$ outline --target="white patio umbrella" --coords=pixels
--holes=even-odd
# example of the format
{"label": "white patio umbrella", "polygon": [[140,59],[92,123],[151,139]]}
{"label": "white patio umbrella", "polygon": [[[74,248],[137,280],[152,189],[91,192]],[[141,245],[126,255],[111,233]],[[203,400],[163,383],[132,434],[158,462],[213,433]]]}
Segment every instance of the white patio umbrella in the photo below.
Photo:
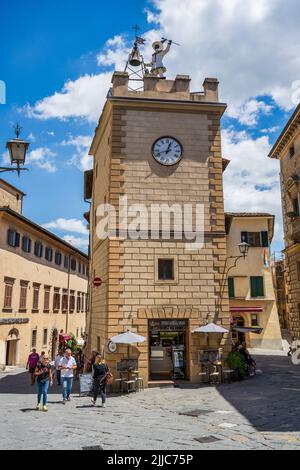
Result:
{"label": "white patio umbrella", "polygon": [[230,331],[218,325],[213,323],[212,323],[207,324],[207,325],[199,327],[192,332],[195,333],[225,333]]}
{"label": "white patio umbrella", "polygon": [[206,333],[207,335],[207,345],[209,348],[209,334],[220,333],[226,333],[230,331],[218,325],[213,323],[209,323],[209,324],[199,327],[194,330],[193,329],[193,333]]}
{"label": "white patio umbrella", "polygon": [[115,336],[110,339],[113,343],[126,344],[130,345],[131,344],[135,344],[144,342],[146,339],[145,337],[138,335],[128,330],[127,332],[120,334]]}
{"label": "white patio umbrella", "polygon": [[112,337],[110,341],[117,344],[126,344],[128,345],[128,349],[127,351],[128,355],[128,359],[129,359],[130,347],[131,344],[135,344],[144,342],[146,339],[145,337],[138,335],[128,330],[127,332]]}

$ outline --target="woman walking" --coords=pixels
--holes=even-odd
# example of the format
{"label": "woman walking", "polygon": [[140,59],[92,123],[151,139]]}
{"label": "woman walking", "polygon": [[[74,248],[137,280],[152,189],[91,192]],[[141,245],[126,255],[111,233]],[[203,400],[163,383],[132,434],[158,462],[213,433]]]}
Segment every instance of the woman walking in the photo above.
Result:
{"label": "woman walking", "polygon": [[43,406],[42,411],[48,411],[47,406],[47,397],[49,386],[53,386],[53,374],[51,366],[49,359],[49,356],[45,354],[43,357],[42,361],[37,364],[35,372],[35,376],[37,377],[38,399],[36,410],[41,411],[41,398],[43,395]]}
{"label": "woman walking", "polygon": [[101,355],[96,355],[95,362],[92,367],[93,381],[93,387],[92,385],[93,396],[92,403],[95,407],[99,393],[101,394],[102,402],[102,407],[106,408],[106,387],[107,377],[109,373],[109,369],[104,359]]}

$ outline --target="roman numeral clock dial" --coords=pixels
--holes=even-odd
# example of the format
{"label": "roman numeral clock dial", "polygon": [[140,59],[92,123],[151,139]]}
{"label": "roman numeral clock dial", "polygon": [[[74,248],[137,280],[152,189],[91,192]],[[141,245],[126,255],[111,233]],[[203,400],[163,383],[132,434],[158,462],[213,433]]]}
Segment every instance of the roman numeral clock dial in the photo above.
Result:
{"label": "roman numeral clock dial", "polygon": [[152,154],[155,160],[162,165],[167,166],[172,166],[177,164],[182,158],[183,152],[183,148],[180,142],[176,139],[172,137],[162,137],[154,142],[152,149]]}

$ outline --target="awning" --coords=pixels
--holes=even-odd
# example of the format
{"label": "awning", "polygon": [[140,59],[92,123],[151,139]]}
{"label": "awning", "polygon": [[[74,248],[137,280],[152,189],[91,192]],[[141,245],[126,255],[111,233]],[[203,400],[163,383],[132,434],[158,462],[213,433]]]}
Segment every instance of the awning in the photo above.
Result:
{"label": "awning", "polygon": [[259,313],[263,312],[263,308],[261,307],[245,307],[241,306],[243,307],[230,307],[230,312],[233,313],[248,313],[246,312],[253,313]]}
{"label": "awning", "polygon": [[59,342],[63,342],[67,341],[71,339],[71,336],[68,334],[60,334],[59,337]]}
{"label": "awning", "polygon": [[239,332],[244,333],[248,333],[261,334],[261,333],[263,330],[263,328],[255,327],[233,327],[232,329]]}

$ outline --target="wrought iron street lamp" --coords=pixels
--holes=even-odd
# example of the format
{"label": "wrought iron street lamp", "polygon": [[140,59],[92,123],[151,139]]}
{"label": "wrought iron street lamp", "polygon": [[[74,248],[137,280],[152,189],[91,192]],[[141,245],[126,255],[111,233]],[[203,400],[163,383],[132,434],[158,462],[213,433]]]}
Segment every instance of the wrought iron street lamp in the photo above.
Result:
{"label": "wrought iron street lamp", "polygon": [[[249,249],[250,245],[248,243],[244,242],[238,244],[238,246],[241,256],[236,257],[239,259],[241,257],[245,258],[248,254]],[[229,257],[232,258],[234,257]]]}
{"label": "wrought iron street lamp", "polygon": [[[244,260],[248,254],[250,246],[247,242],[242,242],[237,245],[239,249],[240,255],[236,256],[229,256],[226,260],[223,273],[219,305],[217,305],[217,310],[220,310],[221,308],[222,303],[226,284],[228,277],[229,272],[236,267],[239,260],[243,258]],[[229,260],[234,260],[234,262],[231,266],[227,267],[227,264]]]}
{"label": "wrought iron street lamp", "polygon": [[6,145],[10,157],[11,167],[0,167],[0,172],[6,172],[17,171],[19,176],[21,171],[28,171],[28,169],[23,167],[24,163],[25,165],[26,154],[29,147],[30,143],[26,141],[19,138],[21,133],[21,127],[17,124],[15,127],[16,138],[8,141]]}

